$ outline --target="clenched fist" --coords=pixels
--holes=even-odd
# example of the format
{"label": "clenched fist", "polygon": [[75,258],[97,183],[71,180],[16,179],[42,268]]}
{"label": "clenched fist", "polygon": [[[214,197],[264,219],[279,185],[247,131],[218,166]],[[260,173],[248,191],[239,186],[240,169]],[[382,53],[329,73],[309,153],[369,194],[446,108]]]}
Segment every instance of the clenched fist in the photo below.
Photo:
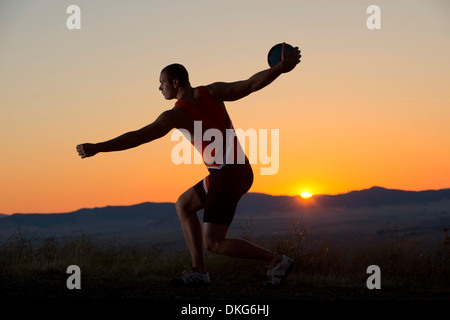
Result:
{"label": "clenched fist", "polygon": [[98,151],[95,144],[87,143],[83,144],[77,145],[76,149],[78,153],[78,154],[82,159],[87,157],[91,157],[97,154],[98,152]]}

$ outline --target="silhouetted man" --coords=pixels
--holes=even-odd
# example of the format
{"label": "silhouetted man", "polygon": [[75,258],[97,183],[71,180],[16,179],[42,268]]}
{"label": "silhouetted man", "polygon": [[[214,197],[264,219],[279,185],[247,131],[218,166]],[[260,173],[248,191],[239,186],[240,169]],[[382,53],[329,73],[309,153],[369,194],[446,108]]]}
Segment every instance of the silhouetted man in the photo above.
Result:
{"label": "silhouetted man", "polygon": [[[176,202],[176,208],[181,224],[185,240],[192,259],[192,269],[184,271],[181,277],[173,281],[182,284],[208,284],[210,280],[205,263],[203,247],[213,253],[238,258],[261,261],[270,267],[268,274],[272,278],[264,285],[268,287],[280,285],[290,271],[293,265],[292,259],[274,252],[242,239],[226,238],[227,232],[234,216],[238,201],[251,187],[253,180],[252,168],[247,158],[239,163],[236,156],[239,152],[239,143],[231,143],[225,139],[227,130],[234,130],[231,120],[225,108],[224,101],[236,101],[267,86],[282,74],[291,70],[300,62],[300,50],[296,48],[287,54],[283,43],[281,63],[258,73],[246,80],[230,83],[218,82],[205,86],[191,87],[187,70],[181,64],[173,64],[166,67],[161,71],[159,89],[167,100],[178,99],[174,107],[164,112],[152,123],[138,130],[126,133],[112,140],[95,144],[86,143],[77,146],[77,151],[82,158],[91,157],[100,152],[109,152],[130,149],[162,137],[175,128],[190,133],[191,141],[201,154],[210,174],[181,195]],[[194,137],[194,125],[201,123],[201,139],[206,131],[211,129],[218,130],[223,134],[224,143],[220,150],[207,149],[210,141],[193,141],[200,137]],[[196,213],[203,208],[203,227]]]}

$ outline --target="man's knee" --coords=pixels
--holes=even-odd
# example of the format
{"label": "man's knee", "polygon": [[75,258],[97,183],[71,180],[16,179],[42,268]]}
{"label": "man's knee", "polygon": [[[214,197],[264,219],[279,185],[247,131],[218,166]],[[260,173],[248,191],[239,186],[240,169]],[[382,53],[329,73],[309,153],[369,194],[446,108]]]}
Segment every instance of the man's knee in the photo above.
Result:
{"label": "man's knee", "polygon": [[190,208],[188,199],[182,195],[177,199],[175,205],[177,213],[180,218],[186,216],[190,212],[189,208]]}
{"label": "man's knee", "polygon": [[201,204],[200,200],[198,196],[193,189],[189,189],[189,190],[182,194],[177,200],[175,204],[176,210],[180,218],[195,213],[201,208]]}
{"label": "man's knee", "polygon": [[221,241],[213,238],[208,237],[204,237],[203,242],[204,240],[204,245],[207,251],[212,253],[219,254],[221,253]]}
{"label": "man's knee", "polygon": [[186,206],[186,201],[183,196],[182,194],[181,196],[179,196],[175,204],[176,209],[178,213],[181,211],[185,210]]}
{"label": "man's knee", "polygon": [[223,252],[227,250],[226,245],[226,235],[229,227],[225,225],[221,225],[207,222],[203,224],[203,242],[205,249],[212,253],[219,254],[223,254]]}

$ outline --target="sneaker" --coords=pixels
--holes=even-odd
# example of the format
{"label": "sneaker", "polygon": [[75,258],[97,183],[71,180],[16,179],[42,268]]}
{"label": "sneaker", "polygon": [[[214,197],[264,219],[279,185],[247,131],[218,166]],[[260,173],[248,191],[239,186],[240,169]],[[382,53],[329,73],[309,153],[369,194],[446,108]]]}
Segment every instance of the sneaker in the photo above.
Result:
{"label": "sneaker", "polygon": [[204,274],[199,272],[194,269],[196,268],[191,268],[191,269],[183,271],[181,276],[180,278],[176,278],[171,280],[171,284],[176,285],[184,286],[201,285],[210,285],[210,280],[208,272]]}
{"label": "sneaker", "polygon": [[263,287],[268,288],[272,288],[280,286],[289,274],[291,271],[294,265],[294,261],[288,257],[284,255],[283,254],[282,259],[282,260],[279,264],[274,267],[270,269],[269,269],[267,274],[272,277],[270,281],[264,283]]}

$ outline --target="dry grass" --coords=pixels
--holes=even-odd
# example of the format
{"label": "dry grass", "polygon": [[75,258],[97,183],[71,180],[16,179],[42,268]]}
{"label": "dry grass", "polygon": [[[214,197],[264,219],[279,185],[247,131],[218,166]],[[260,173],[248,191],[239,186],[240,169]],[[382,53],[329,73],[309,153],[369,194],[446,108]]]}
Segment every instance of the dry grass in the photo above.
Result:
{"label": "dry grass", "polygon": [[368,276],[366,272],[368,266],[375,265],[380,266],[383,287],[399,288],[413,290],[437,290],[450,291],[450,237],[446,234],[444,240],[439,244],[438,248],[434,248],[417,238],[412,237],[400,238],[395,227],[390,236],[381,241],[360,240],[349,246],[336,245],[327,240],[320,240],[294,222],[291,231],[280,237],[272,239],[270,246],[275,250],[293,257],[296,262],[296,274],[302,278],[304,282],[313,285],[346,285],[351,286],[364,284]]}
{"label": "dry grass", "polygon": [[166,275],[174,271],[172,266],[178,266],[181,261],[187,259],[185,255],[165,250],[157,246],[152,246],[145,249],[135,247],[131,245],[125,245],[113,240],[99,240],[83,232],[58,239],[54,236],[39,232],[30,232],[23,228],[19,227],[12,236],[0,245],[0,274],[7,275],[30,273],[44,273],[65,271],[68,265],[78,265],[85,275],[107,277],[115,277],[119,275],[131,278],[152,274],[159,274]]}
{"label": "dry grass", "polygon": [[[312,287],[352,287],[363,288],[369,275],[365,273],[369,265],[378,265],[381,270],[382,289],[415,290],[435,292],[450,292],[450,238],[447,233],[437,248],[431,248],[415,238],[400,238],[394,228],[391,236],[382,241],[360,241],[351,246],[339,246],[318,238],[293,221],[292,229],[284,234],[259,243],[276,251],[292,257],[296,263],[291,279],[296,288],[303,286]],[[139,248],[129,245],[123,245],[116,241],[101,241],[83,233],[57,240],[53,235],[38,232],[32,233],[19,227],[14,234],[0,244],[0,275],[2,279],[28,278],[32,279],[53,276],[66,277],[66,267],[74,264],[79,266],[83,274],[83,279],[95,279],[132,281],[163,282],[179,274],[189,262],[189,257],[186,251],[173,250],[160,246],[153,246],[146,248]],[[207,254],[208,268],[215,281],[222,286],[236,286],[240,281],[244,283],[260,283],[266,269],[258,263]],[[252,240],[252,227],[251,223],[241,227],[242,237]]]}

